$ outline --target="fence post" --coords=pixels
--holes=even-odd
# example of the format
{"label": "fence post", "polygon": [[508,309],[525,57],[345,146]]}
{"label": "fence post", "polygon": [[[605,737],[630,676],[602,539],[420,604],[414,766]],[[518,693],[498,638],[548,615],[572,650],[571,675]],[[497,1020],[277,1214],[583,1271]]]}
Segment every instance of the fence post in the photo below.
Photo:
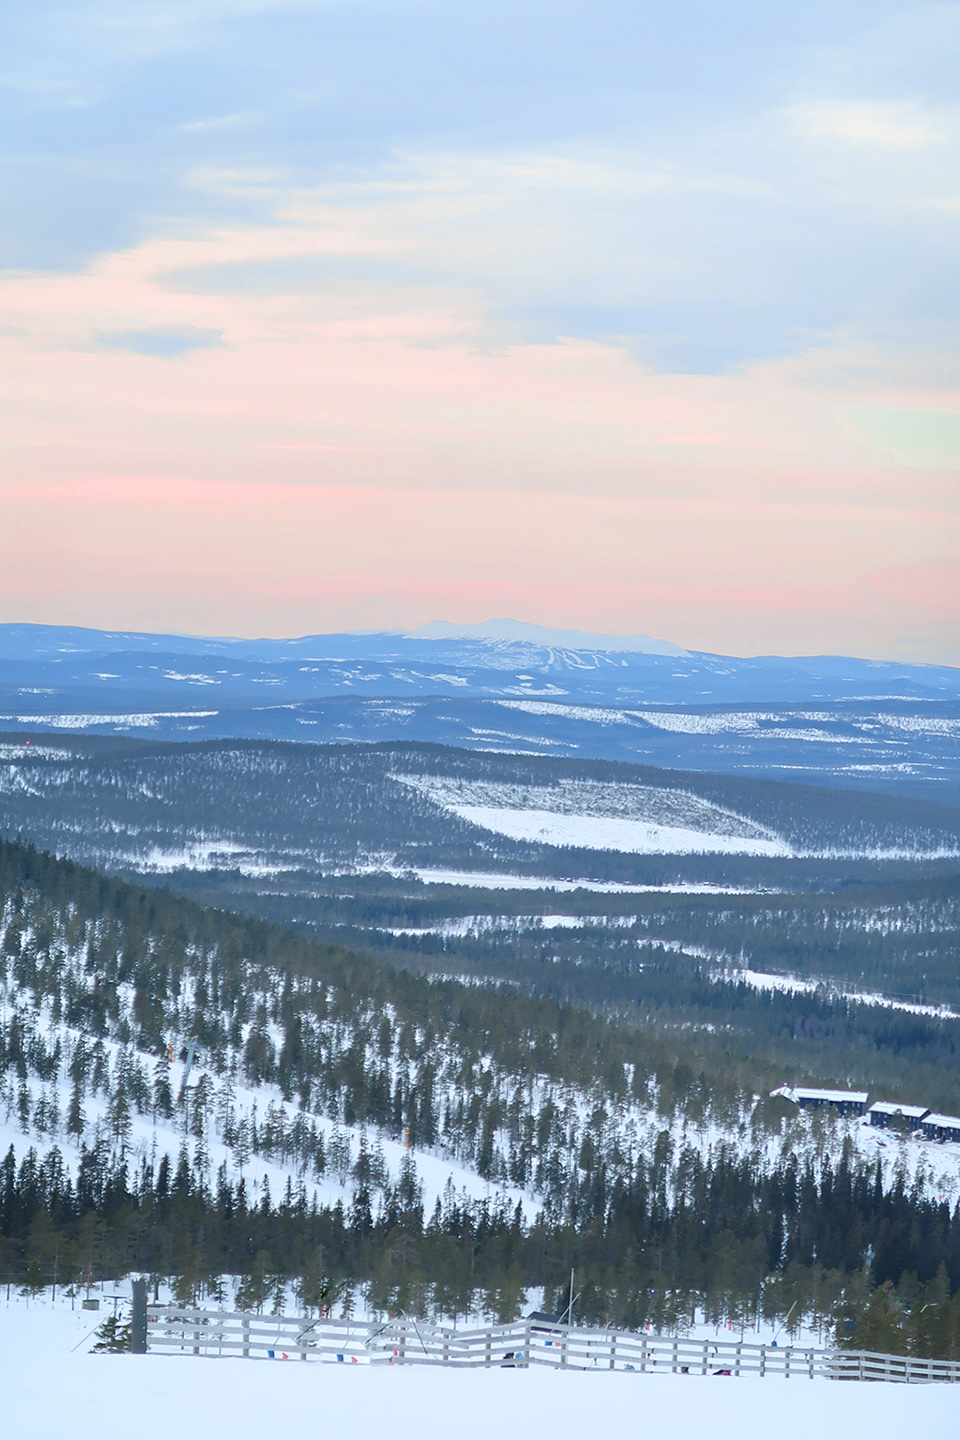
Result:
{"label": "fence post", "polygon": [[532,1322],[528,1319],[525,1324],[524,1343],[524,1362],[525,1368],[529,1368],[531,1359],[532,1341]]}
{"label": "fence post", "polygon": [[708,1374],[708,1341],[704,1340],[702,1346],[702,1359],[701,1366],[703,1375]]}
{"label": "fence post", "polygon": [[675,1336],[673,1340],[672,1353],[672,1373],[677,1373],[678,1357],[678,1349],[679,1337]]}
{"label": "fence post", "polygon": [[250,1335],[250,1322],[248,1314],[244,1314],[242,1325],[242,1335],[243,1347],[242,1354],[244,1358],[249,1358],[250,1351],[249,1347]]}
{"label": "fence post", "polygon": [[561,1343],[561,1367],[566,1367],[567,1363],[567,1356],[569,1336],[569,1329],[564,1329],[563,1336]]}
{"label": "fence post", "polygon": [[760,1351],[760,1364],[759,1373],[761,1378],[765,1376],[766,1370],[766,1347],[761,1344]]}
{"label": "fence post", "polygon": [[808,1353],[808,1372],[810,1380],[814,1378],[814,1353],[812,1349]]}
{"label": "fence post", "polygon": [[647,1338],[645,1332],[641,1337],[641,1361],[640,1368],[642,1373],[645,1372],[647,1359]]}
{"label": "fence post", "polygon": [[791,1351],[789,1348],[785,1351],[784,1358],[784,1377],[789,1380],[791,1372],[790,1367],[791,1355]]}
{"label": "fence post", "polygon": [[741,1363],[742,1341],[736,1345],[734,1365],[734,1375],[738,1377],[740,1376]]}
{"label": "fence post", "polygon": [[132,1315],[131,1348],[133,1354],[147,1354],[147,1316],[146,1279],[140,1278],[132,1281]]}
{"label": "fence post", "polygon": [[617,1338],[615,1333],[611,1335],[609,1368],[613,1371],[616,1367],[616,1350]]}

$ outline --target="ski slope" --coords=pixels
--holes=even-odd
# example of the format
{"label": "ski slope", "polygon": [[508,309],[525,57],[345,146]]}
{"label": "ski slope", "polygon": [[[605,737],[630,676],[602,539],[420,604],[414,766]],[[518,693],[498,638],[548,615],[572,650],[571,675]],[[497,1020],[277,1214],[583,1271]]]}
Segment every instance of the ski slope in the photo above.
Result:
{"label": "ski slope", "polygon": [[8,1303],[0,1297],[0,1365],[3,1433],[19,1440],[129,1440],[163,1440],[182,1435],[249,1440],[293,1436],[409,1440],[589,1440],[598,1436],[643,1436],[645,1440],[740,1440],[752,1435],[788,1440],[900,1440],[905,1433],[949,1436],[960,1431],[960,1386],[839,1383],[823,1381],[496,1369],[463,1372],[430,1367],[380,1368],[165,1356],[91,1355],[90,1322],[104,1318],[70,1308],[70,1302]]}

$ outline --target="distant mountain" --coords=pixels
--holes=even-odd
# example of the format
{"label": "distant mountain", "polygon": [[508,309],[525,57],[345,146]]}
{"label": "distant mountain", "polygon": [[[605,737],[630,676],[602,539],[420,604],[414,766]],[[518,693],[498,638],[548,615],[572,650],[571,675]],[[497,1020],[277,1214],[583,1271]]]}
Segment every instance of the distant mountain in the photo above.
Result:
{"label": "distant mountain", "polygon": [[183,740],[233,738],[332,741],[403,740],[452,744],[474,749],[612,759],[690,770],[742,774],[902,792],[955,803],[960,797],[960,669],[831,656],[734,658],[685,651],[655,639],[548,630],[511,621],[492,621],[480,626],[431,625],[410,633],[332,634],[281,640],[189,637],[31,625],[0,625],[0,730],[9,733],[64,731]]}
{"label": "distant mountain", "polygon": [[645,636],[607,635],[570,630],[560,630],[507,619],[502,619],[461,626],[445,622],[434,622],[407,633],[406,638],[417,640],[473,639],[511,644],[525,644],[554,649],[685,656],[689,653],[668,642]]}

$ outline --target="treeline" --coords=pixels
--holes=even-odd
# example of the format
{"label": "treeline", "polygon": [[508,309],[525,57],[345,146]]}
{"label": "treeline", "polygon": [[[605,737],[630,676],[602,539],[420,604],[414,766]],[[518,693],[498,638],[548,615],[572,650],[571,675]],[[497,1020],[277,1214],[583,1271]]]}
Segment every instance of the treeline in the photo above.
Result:
{"label": "treeline", "polygon": [[849,1344],[959,1357],[955,1322],[960,1284],[960,1218],[948,1205],[912,1196],[900,1183],[885,1189],[877,1172],[841,1161],[819,1173],[790,1161],[762,1175],[751,1162],[723,1152],[707,1162],[689,1150],[676,1155],[665,1131],[650,1157],[639,1157],[630,1175],[608,1190],[599,1184],[583,1195],[577,1218],[558,1226],[541,1217],[529,1226],[508,1206],[445,1195],[427,1216],[411,1164],[375,1205],[368,1185],[357,1182],[350,1203],[320,1208],[291,1182],[277,1199],[228,1180],[224,1166],[209,1186],[183,1146],[177,1163],[142,1164],[132,1173],[100,1149],[84,1150],[75,1183],[56,1149],[41,1160],[31,1147],[17,1166],[12,1149],[0,1163],[0,1268],[24,1286],[42,1287],[54,1273],[62,1285],[138,1271],[176,1280],[179,1299],[216,1293],[224,1275],[243,1276],[238,1303],[261,1308],[292,1282],[307,1309],[327,1308],[358,1289],[373,1310],[456,1316],[482,1307],[504,1322],[518,1315],[525,1289],[543,1286],[547,1306],[563,1309],[571,1266],[577,1273],[577,1319],[626,1327],[684,1325],[698,1308],[710,1318],[752,1325],[758,1315],[784,1315],[793,1303],[815,1322],[836,1327]]}

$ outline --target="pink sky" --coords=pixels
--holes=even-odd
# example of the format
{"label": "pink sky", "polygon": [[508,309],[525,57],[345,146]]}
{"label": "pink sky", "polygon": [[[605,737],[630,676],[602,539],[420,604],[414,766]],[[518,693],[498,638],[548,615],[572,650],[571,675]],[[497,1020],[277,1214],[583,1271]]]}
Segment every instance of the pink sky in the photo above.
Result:
{"label": "pink sky", "polygon": [[[619,342],[570,338],[544,343],[503,334],[470,291],[425,292],[410,284],[262,290],[217,282],[218,267],[405,248],[417,217],[384,217],[310,201],[263,227],[237,226],[147,241],[72,271],[0,277],[0,358],[6,395],[0,509],[0,619],[205,633],[277,635],[506,616],[585,630],[653,634],[688,647],[735,654],[836,652],[960,663],[960,564],[956,472],[941,420],[958,412],[957,390],[842,336],[789,357],[711,375],[656,373]],[[197,336],[202,343],[175,356],[135,353],[154,336]]]}

